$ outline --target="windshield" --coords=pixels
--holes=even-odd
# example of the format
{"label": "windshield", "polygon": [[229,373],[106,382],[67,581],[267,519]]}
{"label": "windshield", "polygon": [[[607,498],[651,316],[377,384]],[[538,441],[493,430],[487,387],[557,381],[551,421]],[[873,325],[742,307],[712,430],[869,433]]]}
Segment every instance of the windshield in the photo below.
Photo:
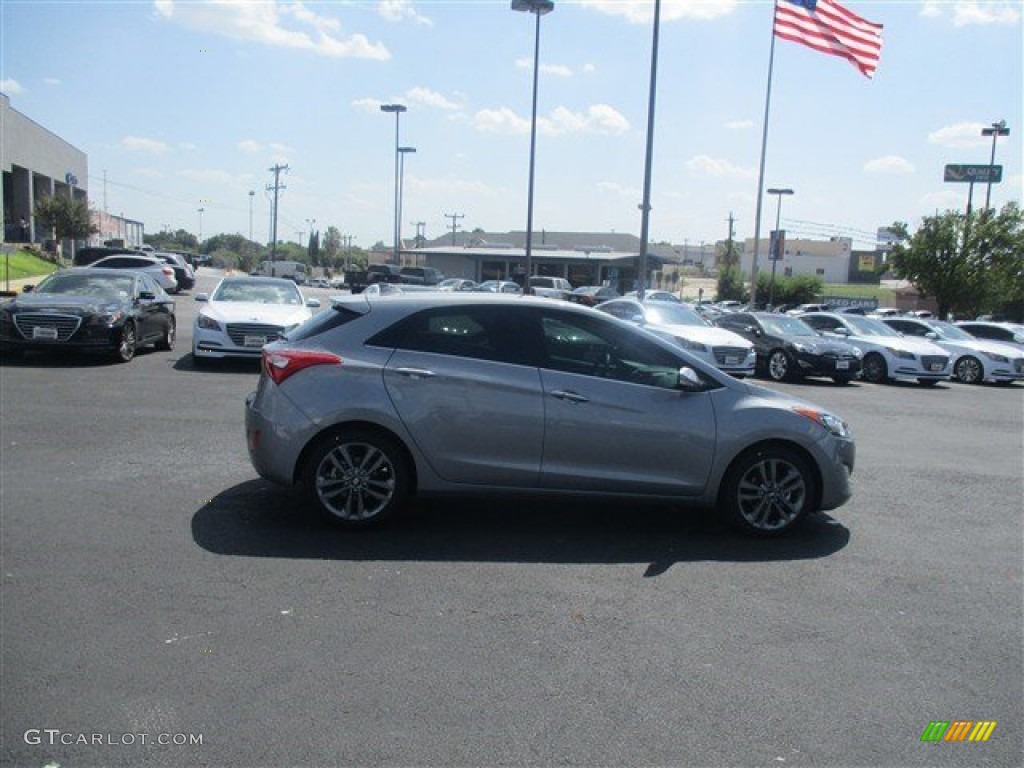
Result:
{"label": "windshield", "polygon": [[653,302],[644,304],[646,318],[647,322],[663,325],[685,325],[706,327],[712,325],[701,316],[693,310],[680,304],[673,304],[665,302]]}
{"label": "windshield", "polygon": [[759,318],[765,329],[769,333],[773,335],[788,336],[818,336],[817,332],[797,317],[782,315],[768,317],[762,316]]}
{"label": "windshield", "polygon": [[950,323],[943,321],[930,321],[929,326],[937,332],[941,338],[956,341],[973,341],[977,339],[969,334],[962,329]]}
{"label": "windshield", "polygon": [[844,318],[845,322],[851,327],[856,335],[865,336],[877,336],[886,337],[897,336],[898,332],[888,326],[878,319],[852,315]]}
{"label": "windshield", "polygon": [[126,298],[132,295],[134,278],[129,275],[111,275],[58,272],[52,274],[38,285],[34,293],[78,295],[111,301]]}
{"label": "windshield", "polygon": [[285,282],[271,282],[258,280],[225,280],[220,284],[211,297],[211,301],[232,302],[244,302],[268,304],[302,305],[301,296],[295,286]]}

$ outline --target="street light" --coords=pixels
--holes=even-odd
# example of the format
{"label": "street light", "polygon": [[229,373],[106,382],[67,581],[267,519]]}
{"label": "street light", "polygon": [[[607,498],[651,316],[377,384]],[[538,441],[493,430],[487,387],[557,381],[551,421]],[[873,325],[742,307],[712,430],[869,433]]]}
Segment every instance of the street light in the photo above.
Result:
{"label": "street light", "polygon": [[991,127],[982,129],[982,136],[992,136],[992,147],[990,160],[989,175],[987,186],[985,208],[989,209],[992,184],[992,175],[994,171],[994,163],[997,138],[1000,136],[1007,136],[1010,132],[1005,120],[1001,120],[991,124]]}
{"label": "street light", "polygon": [[525,274],[523,290],[524,294],[531,294],[530,279],[532,268],[532,240],[534,181],[537,109],[540,31],[540,18],[555,9],[553,0],[511,0],[511,10],[532,13],[536,16],[535,29],[535,45],[533,71],[532,103],[528,186],[527,219],[525,251]]}
{"label": "street light", "polygon": [[393,263],[397,264],[399,260],[399,187],[400,183],[399,172],[400,159],[399,144],[399,121],[401,113],[408,110],[403,104],[381,104],[380,109],[383,113],[395,113],[395,196],[394,211],[395,217],[393,231],[394,242],[393,251]]}
{"label": "street light", "polygon": [[794,195],[794,190],[787,188],[770,188],[766,190],[767,195],[777,195],[777,212],[775,232],[774,248],[771,255],[772,261],[772,268],[770,281],[769,304],[769,308],[774,307],[774,292],[776,269],[777,262],[781,258],[783,245],[780,231],[781,209],[781,205],[782,195]]}
{"label": "street light", "polygon": [[249,236],[250,243],[253,239],[253,201],[255,193],[255,190],[250,190],[248,194],[249,194]]}
{"label": "street light", "polygon": [[400,146],[398,150],[400,160],[398,205],[397,210],[397,227],[396,232],[397,242],[401,242],[401,225],[402,211],[404,199],[404,159],[406,154],[415,153],[417,148],[408,146]]}

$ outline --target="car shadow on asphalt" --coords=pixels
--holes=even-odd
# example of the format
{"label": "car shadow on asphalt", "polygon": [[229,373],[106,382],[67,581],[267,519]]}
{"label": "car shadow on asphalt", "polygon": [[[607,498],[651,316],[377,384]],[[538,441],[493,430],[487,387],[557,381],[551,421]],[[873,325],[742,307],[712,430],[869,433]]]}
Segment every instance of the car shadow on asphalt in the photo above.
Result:
{"label": "car shadow on asphalt", "polygon": [[[66,350],[43,351],[33,350],[24,352],[19,356],[0,354],[0,367],[46,368],[50,369],[65,368],[69,369],[80,368],[110,367],[125,364],[115,360],[111,350],[88,351],[65,349]],[[149,347],[136,349],[135,357],[140,359],[161,352]]]}
{"label": "car shadow on asphalt", "polygon": [[185,352],[174,362],[173,369],[177,371],[191,371],[203,374],[209,373],[232,374],[259,374],[261,366],[261,358],[257,357],[252,359],[240,358],[208,359],[198,364],[190,352]]}
{"label": "car shadow on asphalt", "polygon": [[677,563],[708,561],[741,562],[787,561],[825,558],[841,550],[848,544],[851,532],[828,514],[814,515],[788,534],[775,539],[755,539],[736,533],[709,511],[632,502],[470,499],[414,501],[407,510],[381,528],[365,531],[342,531],[319,519],[299,493],[256,478],[223,491],[198,510],[191,519],[194,542],[211,553],[234,556],[363,561],[511,562],[564,564],[625,563],[648,564],[644,577],[659,576]]}

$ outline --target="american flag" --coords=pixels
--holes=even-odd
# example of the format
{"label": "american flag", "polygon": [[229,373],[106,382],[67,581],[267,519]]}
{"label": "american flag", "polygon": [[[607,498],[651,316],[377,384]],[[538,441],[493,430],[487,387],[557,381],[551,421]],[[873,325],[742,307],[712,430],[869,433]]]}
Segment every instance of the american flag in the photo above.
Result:
{"label": "american flag", "polygon": [[882,43],[881,31],[882,25],[865,20],[832,0],[776,0],[774,23],[774,33],[777,37],[802,44],[821,52],[846,58],[869,78],[874,74],[879,60]]}

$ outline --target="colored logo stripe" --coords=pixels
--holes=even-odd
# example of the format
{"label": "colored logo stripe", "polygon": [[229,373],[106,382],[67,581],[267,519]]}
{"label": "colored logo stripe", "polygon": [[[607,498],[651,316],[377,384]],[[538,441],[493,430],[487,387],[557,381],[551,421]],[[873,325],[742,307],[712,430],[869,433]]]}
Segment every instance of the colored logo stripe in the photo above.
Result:
{"label": "colored logo stripe", "polygon": [[980,742],[987,741],[997,725],[997,721],[931,721],[925,729],[921,737],[921,742],[936,742],[940,741],[953,742],[971,741]]}

